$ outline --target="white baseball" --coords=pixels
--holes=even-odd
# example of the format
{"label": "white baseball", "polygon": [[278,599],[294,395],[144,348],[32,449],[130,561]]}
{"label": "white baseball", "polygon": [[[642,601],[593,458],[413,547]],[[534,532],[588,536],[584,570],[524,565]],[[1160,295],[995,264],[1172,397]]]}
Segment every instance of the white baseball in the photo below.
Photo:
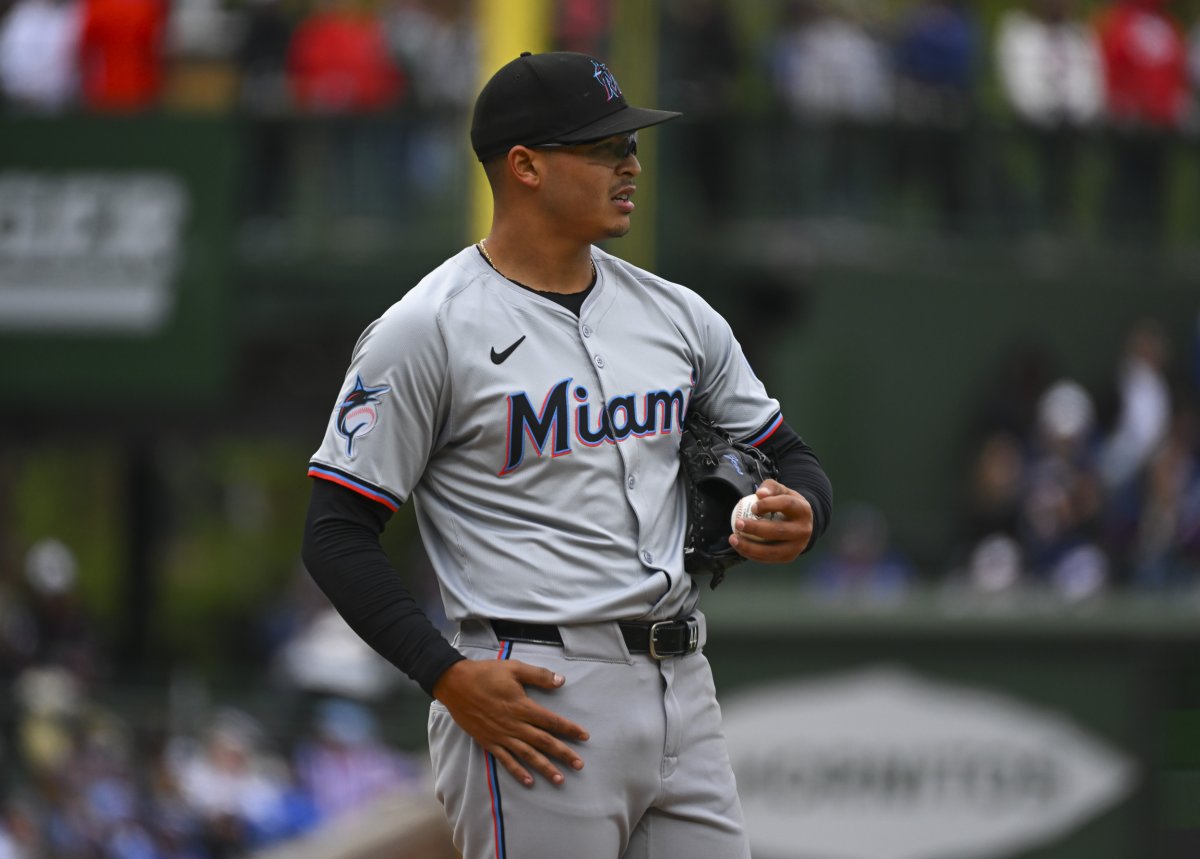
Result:
{"label": "white baseball", "polygon": [[754,506],[758,499],[756,495],[747,495],[740,500],[734,508],[731,515],[731,526],[735,533],[748,540],[759,542],[767,542],[761,538],[747,533],[737,531],[737,523],[739,519],[750,520],[759,520],[763,519],[778,520],[783,518],[781,513],[776,512],[760,515],[754,511]]}

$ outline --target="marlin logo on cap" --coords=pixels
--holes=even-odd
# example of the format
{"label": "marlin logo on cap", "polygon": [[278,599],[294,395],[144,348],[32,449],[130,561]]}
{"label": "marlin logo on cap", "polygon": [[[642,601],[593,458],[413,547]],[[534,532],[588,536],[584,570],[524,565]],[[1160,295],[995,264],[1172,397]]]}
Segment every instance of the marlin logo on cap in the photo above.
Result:
{"label": "marlin logo on cap", "polygon": [[622,92],[615,78],[605,64],[592,60],[594,68],[594,73],[593,77],[603,86],[606,92],[606,100],[610,101],[621,96]]}

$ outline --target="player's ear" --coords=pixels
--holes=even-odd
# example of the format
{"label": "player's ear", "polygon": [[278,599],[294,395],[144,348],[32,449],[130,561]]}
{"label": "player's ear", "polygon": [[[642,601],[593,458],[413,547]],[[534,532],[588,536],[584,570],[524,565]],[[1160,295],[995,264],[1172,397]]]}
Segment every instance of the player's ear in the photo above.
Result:
{"label": "player's ear", "polygon": [[531,188],[537,187],[541,183],[542,177],[540,170],[540,163],[534,150],[519,145],[514,147],[508,152],[507,161],[510,173],[520,183]]}

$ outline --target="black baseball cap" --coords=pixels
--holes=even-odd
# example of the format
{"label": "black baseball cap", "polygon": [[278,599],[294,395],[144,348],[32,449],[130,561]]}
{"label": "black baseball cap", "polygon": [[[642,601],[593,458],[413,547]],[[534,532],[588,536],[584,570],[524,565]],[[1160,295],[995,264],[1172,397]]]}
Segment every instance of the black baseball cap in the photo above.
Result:
{"label": "black baseball cap", "polygon": [[475,105],[470,135],[473,149],[481,162],[508,152],[514,145],[570,144],[587,142],[655,125],[680,116],[679,112],[632,107],[627,103],[615,78],[604,63],[584,54],[573,52],[552,52],[537,54],[526,52],[496,72],[480,92]]}

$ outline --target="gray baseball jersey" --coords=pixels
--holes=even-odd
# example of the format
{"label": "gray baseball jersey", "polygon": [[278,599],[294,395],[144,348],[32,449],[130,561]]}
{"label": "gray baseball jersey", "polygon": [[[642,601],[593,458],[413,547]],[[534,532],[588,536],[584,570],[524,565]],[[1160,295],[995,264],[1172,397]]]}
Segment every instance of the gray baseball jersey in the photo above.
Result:
{"label": "gray baseball jersey", "polygon": [[507,618],[537,623],[567,624],[631,618],[672,619],[694,608],[699,589],[682,567],[685,502],[679,485],[678,442],[685,411],[697,405],[738,438],[766,438],[782,420],[777,403],[753,374],[727,323],[697,294],[593,248],[598,278],[578,317],[560,305],[499,276],[472,245],[443,263],[366,329],[358,343],[323,442],[311,461],[310,475],[336,482],[394,509],[412,496],[422,537],[439,582],[448,618]]}

